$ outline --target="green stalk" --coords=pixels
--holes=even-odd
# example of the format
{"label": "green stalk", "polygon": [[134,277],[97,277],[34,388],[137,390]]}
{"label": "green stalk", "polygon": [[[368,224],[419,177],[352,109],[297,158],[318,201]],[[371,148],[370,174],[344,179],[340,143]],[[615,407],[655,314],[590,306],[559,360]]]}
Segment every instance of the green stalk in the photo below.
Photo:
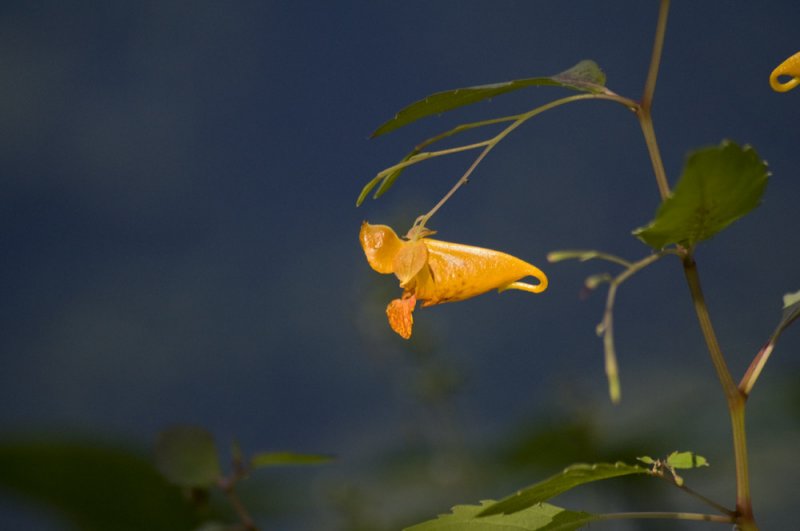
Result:
{"label": "green stalk", "polygon": [[[758,528],[754,520],[749,486],[749,477],[745,422],[745,411],[746,395],[739,390],[732,377],[716,337],[702,290],[695,260],[689,250],[683,258],[683,268],[699,323],[713,364],[725,396],[731,422],[736,472],[736,523],[741,531],[757,531]],[[651,159],[660,195],[663,201],[669,196],[670,190],[657,142],[651,116],[651,110],[664,40],[670,0],[661,0],[651,61],[641,103],[637,109],[637,113]]]}
{"label": "green stalk", "polygon": [[698,320],[714,366],[723,389],[728,407],[731,421],[736,469],[736,508],[740,527],[744,530],[753,530],[757,529],[754,521],[749,486],[749,478],[745,423],[745,406],[746,398],[734,382],[716,337],[702,290],[696,264],[693,258],[689,255],[683,261],[684,271],[691,294]]}
{"label": "green stalk", "polygon": [[643,519],[666,519],[692,521],[699,521],[723,523],[730,524],[734,522],[731,516],[705,514],[701,513],[671,512],[626,512],[624,513],[608,513],[596,515],[592,520],[620,520]]}
{"label": "green stalk", "polygon": [[662,202],[669,196],[670,190],[657,142],[651,115],[651,111],[663,47],[666,29],[670,0],[661,0],[651,60],[641,102],[636,111],[645,140],[653,168]]}

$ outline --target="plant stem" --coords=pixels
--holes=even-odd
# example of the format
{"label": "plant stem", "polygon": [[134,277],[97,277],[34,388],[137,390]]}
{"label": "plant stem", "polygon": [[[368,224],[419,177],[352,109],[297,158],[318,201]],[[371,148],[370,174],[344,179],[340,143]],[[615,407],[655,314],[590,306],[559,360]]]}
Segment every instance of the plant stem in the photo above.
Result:
{"label": "plant stem", "polygon": [[774,348],[775,341],[771,338],[760,350],[751,363],[739,384],[739,388],[746,398],[748,398],[756,381],[760,375]]}
{"label": "plant stem", "polygon": [[669,476],[662,473],[656,475],[668,483],[683,491],[689,495],[712,507],[718,511],[731,517],[736,517],[737,513],[703,495],[692,489],[684,484],[679,484],[675,479],[674,475]]}
{"label": "plant stem", "polygon": [[651,111],[663,47],[670,2],[669,0],[661,0],[650,65],[641,102],[636,111],[645,140],[655,175],[660,196],[663,202],[669,195],[670,190],[657,142],[651,115]]}
{"label": "plant stem", "polygon": [[[740,391],[734,382],[716,337],[702,290],[695,260],[690,251],[686,251],[683,260],[683,267],[699,323],[713,363],[725,395],[731,421],[736,471],[736,523],[741,531],[754,531],[758,529],[754,520],[750,495],[745,423],[745,411],[746,395]],[[662,202],[669,197],[670,191],[654,130],[651,114],[652,105],[663,46],[669,9],[670,0],[661,0],[650,65],[641,102],[637,109],[637,113],[651,160]]]}
{"label": "plant stem", "polygon": [[602,332],[603,337],[605,360],[605,370],[609,387],[609,394],[613,404],[618,404],[621,399],[621,389],[619,380],[618,369],[613,332],[613,312],[617,290],[619,286],[634,274],[663,257],[663,252],[649,256],[631,265],[624,271],[610,281],[603,318],[599,328]]}
{"label": "plant stem", "polygon": [[683,267],[701,329],[714,366],[724,392],[730,415],[733,438],[736,472],[736,506],[739,526],[743,529],[756,529],[753,517],[749,486],[749,478],[745,423],[745,396],[739,389],[734,382],[716,337],[702,290],[696,264],[690,253],[683,259]]}
{"label": "plant stem", "polygon": [[730,516],[714,515],[699,513],[675,512],[625,512],[623,513],[608,513],[596,515],[595,520],[613,520],[636,519],[669,519],[695,521],[703,521],[725,523],[729,524],[734,522],[734,518]]}
{"label": "plant stem", "polygon": [[641,102],[641,106],[648,109],[651,108],[660,65],[660,61],[662,53],[670,4],[670,0],[661,0],[660,5],[650,64],[644,90],[643,96]]}
{"label": "plant stem", "polygon": [[638,109],[637,114],[647,147],[652,164],[660,196],[662,201],[668,198],[670,194],[670,189],[658,146],[649,107],[646,108],[642,106]]}
{"label": "plant stem", "polygon": [[231,477],[220,479],[218,485],[225,494],[229,501],[234,511],[239,518],[244,529],[248,531],[258,531],[254,521],[247,510],[239,497],[235,487],[239,480],[243,477],[239,471],[234,471]]}
{"label": "plant stem", "polygon": [[[428,153],[421,153],[402,163],[396,165],[380,173],[384,173],[410,165],[420,161],[423,157],[428,158],[482,147],[484,148],[479,155],[457,182],[430,211],[416,220],[414,227],[425,227],[427,222],[455,193],[459,188],[468,182],[469,177],[475,169],[494,147],[513,131],[531,118],[546,111],[565,104],[577,101],[591,99],[599,99],[613,101],[621,104],[632,110],[637,107],[635,103],[628,99],[612,93],[605,93],[599,94],[591,93],[571,96],[556,100],[519,115],[516,120],[491,139],[466,146]],[[508,120],[504,117],[503,122]]]}

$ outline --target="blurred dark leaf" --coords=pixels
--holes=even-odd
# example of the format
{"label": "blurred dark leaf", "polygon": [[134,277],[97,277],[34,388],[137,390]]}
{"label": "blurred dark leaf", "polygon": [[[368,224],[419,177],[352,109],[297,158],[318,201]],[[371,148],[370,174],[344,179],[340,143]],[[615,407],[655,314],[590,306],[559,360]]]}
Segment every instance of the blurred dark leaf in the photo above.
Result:
{"label": "blurred dark leaf", "polygon": [[503,513],[512,514],[521,511],[552,498],[575,487],[595,481],[635,474],[645,474],[649,472],[646,468],[635,465],[628,465],[621,462],[616,463],[578,464],[567,467],[564,471],[527,488],[520,490],[515,494],[495,503],[482,510],[480,516],[498,515]]}
{"label": "blurred dark leaf", "polygon": [[125,450],[74,443],[34,441],[0,445],[0,484],[4,489],[54,508],[81,531],[169,531],[193,529],[198,523],[194,509],[181,494],[180,489],[168,484],[158,473],[150,462]]}
{"label": "blurred dark leaf", "polygon": [[208,487],[214,484],[221,475],[221,471],[216,446],[212,435],[204,429],[196,426],[176,426],[160,432],[155,449],[156,464],[158,469],[170,482],[183,487]]}
{"label": "blurred dark leaf", "polygon": [[582,460],[590,456],[597,456],[600,451],[594,436],[594,426],[588,421],[577,420],[569,422],[553,422],[541,421],[536,423],[534,429],[528,429],[514,437],[507,449],[497,452],[504,464],[509,468],[514,470],[537,468],[549,468],[566,463]]}
{"label": "blurred dark leaf", "polygon": [[251,467],[256,468],[283,466],[312,465],[325,463],[330,461],[334,458],[326,455],[310,454],[304,454],[289,452],[262,452],[254,455],[251,459]]}
{"label": "blurred dark leaf", "polygon": [[200,526],[194,529],[194,531],[247,531],[242,524],[229,524],[218,522],[205,522]]}
{"label": "blurred dark leaf", "polygon": [[409,105],[398,112],[394,117],[383,124],[371,134],[372,138],[391,132],[422,118],[439,114],[503,94],[531,86],[558,86],[581,91],[598,93],[604,91],[605,75],[596,63],[590,60],[583,60],[568,70],[552,76],[528,78],[492,84],[460,88],[436,93]]}
{"label": "blurred dark leaf", "polygon": [[510,515],[479,516],[493,503],[485,500],[481,506],[472,506],[460,505],[453,508],[452,513],[440,516],[436,519],[410,527],[405,531],[453,531],[458,530],[481,531],[569,531],[577,529],[598,518],[590,513],[571,511],[545,503],[540,503]]}
{"label": "blurred dark leaf", "polygon": [[740,147],[732,142],[724,141],[719,146],[701,149],[690,154],[684,167],[683,173],[671,196],[661,204],[653,221],[648,225],[634,231],[635,235],[645,243],[656,249],[660,249],[670,244],[679,244],[689,247],[710,238],[759,205],[766,186],[769,174],[766,164],[750,146]]}

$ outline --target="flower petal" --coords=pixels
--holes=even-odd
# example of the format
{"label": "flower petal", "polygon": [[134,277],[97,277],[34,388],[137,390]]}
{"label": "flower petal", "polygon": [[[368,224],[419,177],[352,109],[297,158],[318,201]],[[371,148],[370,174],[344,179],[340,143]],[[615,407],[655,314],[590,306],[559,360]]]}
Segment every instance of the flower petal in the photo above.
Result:
{"label": "flower petal", "polygon": [[405,288],[414,277],[427,265],[428,257],[428,250],[423,240],[404,242],[401,248],[394,258],[393,263],[394,273],[401,282],[400,286]]}
{"label": "flower petal", "polygon": [[416,304],[416,297],[412,296],[392,300],[386,309],[386,312],[390,326],[396,333],[405,339],[409,339],[411,337],[413,325],[413,317],[412,313]]}

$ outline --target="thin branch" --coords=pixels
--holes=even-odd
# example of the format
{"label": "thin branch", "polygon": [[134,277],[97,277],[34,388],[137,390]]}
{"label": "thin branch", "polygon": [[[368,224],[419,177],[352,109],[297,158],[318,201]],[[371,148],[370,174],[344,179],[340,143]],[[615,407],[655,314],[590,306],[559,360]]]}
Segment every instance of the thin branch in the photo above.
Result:
{"label": "thin branch", "polygon": [[736,517],[736,512],[695,491],[684,484],[678,484],[678,483],[673,476],[660,473],[655,473],[654,475],[660,478],[683,491],[691,496],[696,498],[707,505],[722,513],[732,517]]}
{"label": "thin branch", "polygon": [[637,110],[637,114],[653,167],[661,200],[665,200],[670,195],[670,190],[657,142],[652,120],[651,112],[656,83],[658,75],[664,40],[669,9],[670,0],[661,0],[650,64],[641,102]]}
{"label": "thin branch", "polygon": [[635,519],[668,519],[694,521],[704,521],[730,524],[735,522],[734,518],[730,516],[714,515],[699,513],[675,512],[623,512],[619,513],[609,513],[594,515],[596,520],[612,520]]}
{"label": "thin branch", "polygon": [[548,253],[547,260],[552,263],[570,259],[576,259],[582,262],[588,261],[594,259],[605,260],[622,266],[626,268],[631,267],[633,263],[618,256],[607,253],[591,250],[561,250]]}
{"label": "thin branch", "polygon": [[414,151],[418,152],[430,145],[444,139],[468,130],[495,124],[514,121],[520,118],[520,114],[496,118],[472,123],[462,124],[428,139],[422,142],[415,147]]}
{"label": "thin branch", "polygon": [[740,382],[738,387],[741,393],[747,398],[750,394],[763,369],[770,357],[775,345],[774,341],[770,340],[761,348],[751,363]]}
{"label": "thin branch", "polygon": [[610,281],[603,318],[598,328],[598,335],[602,334],[603,338],[605,359],[605,370],[609,386],[609,392],[612,402],[616,404],[620,402],[621,396],[618,369],[613,332],[613,312],[616,294],[618,287],[633,275],[663,257],[666,253],[661,252],[651,255],[632,264],[624,271]]}
{"label": "thin branch", "polygon": [[642,108],[649,110],[652,105],[661,59],[670,4],[670,0],[661,0],[660,5],[650,64],[641,103]]}
{"label": "thin branch", "polygon": [[243,527],[248,531],[258,531],[254,521],[249,513],[241,501],[235,488],[240,478],[235,472],[232,477],[220,479],[218,485],[225,494],[234,511],[241,522]]}
{"label": "thin branch", "polygon": [[745,396],[738,388],[734,382],[716,337],[702,290],[696,264],[691,255],[687,255],[683,261],[684,271],[700,326],[713,363],[725,395],[731,420],[736,468],[736,489],[737,511],[744,520],[745,525],[751,525],[753,521],[749,484],[749,476],[744,416]]}
{"label": "thin branch", "polygon": [[[556,100],[519,115],[514,122],[504,129],[494,137],[486,141],[459,148],[437,152],[431,152],[429,156],[437,156],[480,147],[484,147],[484,149],[463,175],[436,205],[426,214],[417,218],[414,226],[424,227],[430,218],[453,196],[456,191],[468,181],[469,177],[478,165],[494,147],[513,131],[531,118],[546,111],[571,102],[592,99],[599,99],[617,102],[629,108],[635,108],[636,104],[631,100],[615,94],[596,94],[592,93],[570,96]],[[382,173],[401,168],[416,162],[417,156],[411,159],[386,170]]]}

